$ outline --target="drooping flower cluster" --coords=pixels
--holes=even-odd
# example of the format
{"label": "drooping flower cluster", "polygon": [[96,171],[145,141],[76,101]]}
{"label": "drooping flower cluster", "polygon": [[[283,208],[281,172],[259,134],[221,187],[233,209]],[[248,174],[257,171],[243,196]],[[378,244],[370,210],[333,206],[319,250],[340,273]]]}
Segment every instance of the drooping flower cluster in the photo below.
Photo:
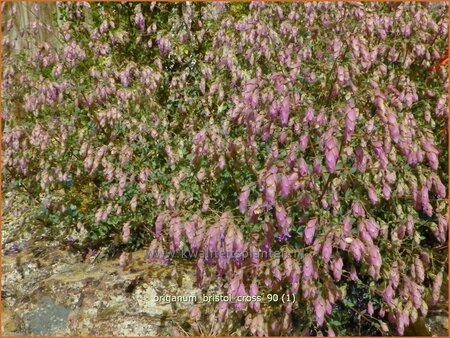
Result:
{"label": "drooping flower cluster", "polygon": [[[13,39],[12,22],[6,21],[3,40],[3,174],[5,191],[18,190],[43,203],[37,214],[71,233],[75,225],[87,230],[86,242],[118,233],[124,246],[148,245],[147,261],[151,264],[171,264],[174,255],[189,250],[196,261],[197,285],[205,289],[218,280],[224,293],[252,298],[250,302],[218,303],[211,321],[223,322],[241,316],[250,335],[301,335],[338,332],[335,317],[352,327],[353,316],[344,319],[337,313],[350,289],[361,288],[367,299],[348,311],[365,311],[376,334],[387,329],[387,321],[402,335],[406,327],[427,314],[428,304],[438,303],[443,280],[448,229],[447,180],[448,137],[442,130],[447,130],[447,73],[444,67],[430,72],[429,67],[439,60],[448,43],[447,3],[290,3],[153,3],[102,4],[58,3],[62,22],[54,24],[58,44],[37,41],[18,53]],[[297,302],[266,304],[250,297],[271,293],[295,295]],[[5,14],[17,11],[15,3],[2,4]],[[124,266],[132,256],[125,251],[120,261]],[[26,39],[36,39],[31,24]],[[198,307],[194,310],[196,321],[203,315]]]}

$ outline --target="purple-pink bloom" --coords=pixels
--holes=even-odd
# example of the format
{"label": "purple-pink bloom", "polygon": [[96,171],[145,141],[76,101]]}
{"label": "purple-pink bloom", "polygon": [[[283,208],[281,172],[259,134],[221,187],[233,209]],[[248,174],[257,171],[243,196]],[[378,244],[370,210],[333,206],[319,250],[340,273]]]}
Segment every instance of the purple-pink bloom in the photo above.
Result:
{"label": "purple-pink bloom", "polygon": [[352,224],[350,219],[349,217],[345,217],[343,221],[343,231],[344,235],[349,236],[351,235]]}
{"label": "purple-pink bloom", "polygon": [[328,328],[327,336],[330,337],[334,337],[336,336],[335,333],[331,327],[330,325]]}
{"label": "purple-pink bloom", "polygon": [[314,120],[314,111],[312,107],[308,107],[306,110],[305,115],[303,119],[303,122],[306,124]]}
{"label": "purple-pink bloom", "polygon": [[298,171],[301,177],[302,176],[306,176],[308,173],[308,168],[307,164],[303,158],[302,157],[299,161],[298,167]]}
{"label": "purple-pink bloom", "polygon": [[353,105],[349,105],[351,106],[348,106],[346,111],[345,126],[345,133],[344,133],[346,142],[347,141],[349,141],[351,137],[354,132],[357,120],[358,113],[356,109]]}
{"label": "purple-pink bloom", "polygon": [[414,268],[417,281],[421,283],[425,280],[425,271],[423,263],[419,256],[415,256],[414,263]]}
{"label": "purple-pink bloom", "polygon": [[313,303],[315,312],[315,315],[316,321],[319,326],[323,325],[325,318],[326,309],[325,306],[325,302],[323,298],[319,296],[319,297],[316,298]]}
{"label": "purple-pink bloom", "polygon": [[383,184],[382,194],[383,192],[383,197],[385,200],[389,200],[391,196],[392,191],[390,186],[386,183]]}
{"label": "purple-pink bloom", "polygon": [[363,217],[365,216],[365,212],[361,204],[357,201],[353,201],[353,202],[351,206],[352,213],[354,217]]}
{"label": "purple-pink bloom", "polygon": [[367,188],[369,200],[372,205],[375,205],[378,201],[378,197],[376,191],[373,186],[368,186]]}
{"label": "purple-pink bloom", "polygon": [[155,223],[155,238],[159,239],[161,234],[162,228],[166,223],[167,221],[168,216],[167,213],[163,212],[158,215],[158,216]]}
{"label": "purple-pink bloom", "polygon": [[437,197],[440,198],[445,198],[446,196],[446,188],[444,184],[443,184],[438,176],[434,176],[436,177],[433,177],[433,185],[436,192]]}
{"label": "purple-pink bloom", "polygon": [[301,151],[305,151],[307,149],[309,140],[309,136],[308,133],[304,133],[300,135],[298,145],[299,143],[299,148]]}
{"label": "purple-pink bloom", "polygon": [[393,302],[394,291],[391,286],[390,283],[385,289],[383,293],[383,300],[387,303],[392,306],[394,305]]}
{"label": "purple-pink bloom", "polygon": [[267,177],[265,183],[265,191],[264,195],[266,204],[266,206],[270,206],[269,207],[273,205],[275,201],[276,185],[276,175],[272,173],[270,173]]}
{"label": "purple-pink bloom", "polygon": [[334,173],[335,172],[335,168],[339,155],[339,150],[337,144],[336,138],[333,135],[333,128],[330,128],[323,136],[322,143],[323,141],[323,146],[325,154],[325,164],[327,168],[330,173]]}
{"label": "purple-pink bloom", "polygon": [[367,167],[367,158],[363,149],[361,146],[357,146],[355,150],[355,160],[358,171],[363,172],[365,172]]}
{"label": "purple-pink bloom", "polygon": [[288,176],[284,175],[283,175],[280,181],[279,188],[280,186],[280,195],[283,197],[285,197],[289,195],[291,188],[291,182]]}
{"label": "purple-pink bloom", "polygon": [[314,269],[313,262],[311,255],[307,254],[304,259],[303,262],[303,269],[302,273],[303,281],[305,281],[305,282],[309,280],[313,277],[314,273]]}
{"label": "purple-pink bloom", "polygon": [[123,243],[128,243],[130,236],[130,222],[126,222],[123,226],[122,231],[122,237]]}
{"label": "purple-pink bloom", "polygon": [[326,263],[328,263],[331,257],[332,251],[332,244],[330,239],[327,239],[324,243],[322,249],[322,257]]}
{"label": "purple-pink bloom", "polygon": [[378,223],[372,218],[371,218],[365,221],[365,228],[370,235],[372,239],[376,239],[378,236],[380,229],[380,227]]}
{"label": "purple-pink bloom", "polygon": [[306,193],[304,193],[300,198],[298,204],[299,208],[301,209],[305,209],[309,208],[309,207],[311,203],[309,195]]}
{"label": "purple-pink bloom", "polygon": [[320,161],[318,159],[314,159],[313,164],[313,172],[318,175],[320,175],[322,172],[322,167]]}
{"label": "purple-pink bloom", "polygon": [[374,313],[374,309],[373,305],[371,301],[369,301],[367,308],[367,313],[372,316]]}
{"label": "purple-pink bloom", "polygon": [[381,255],[378,247],[374,245],[373,245],[368,248],[368,263],[373,266],[377,269],[381,267],[382,261]]}
{"label": "purple-pink bloom", "polygon": [[282,126],[284,126],[288,124],[289,118],[289,112],[290,108],[289,105],[290,105],[288,96],[286,96],[283,100],[281,104],[280,111],[280,122]]}
{"label": "purple-pink bloom", "polygon": [[350,270],[350,278],[353,282],[354,281],[358,279],[357,271],[356,273],[356,269],[353,265]]}
{"label": "purple-pink bloom", "polygon": [[239,197],[239,209],[241,213],[245,213],[247,209],[247,205],[249,196],[250,194],[250,190],[249,186],[244,186]]}
{"label": "purple-pink bloom", "polygon": [[431,302],[434,306],[439,301],[439,297],[441,293],[441,288],[443,280],[443,275],[442,271],[439,271],[435,277],[433,281],[432,288],[431,298]]}
{"label": "purple-pink bloom", "polygon": [[309,220],[306,226],[304,231],[304,235],[305,243],[308,245],[312,244],[316,227],[317,222],[317,218],[312,218],[314,219]]}
{"label": "purple-pink bloom", "polygon": [[342,275],[343,261],[341,257],[338,257],[333,260],[332,267],[333,276],[336,281],[338,281],[340,280]]}
{"label": "purple-pink bloom", "polygon": [[365,251],[365,247],[363,243],[357,238],[355,239],[353,239],[350,245],[350,251],[354,259],[358,262],[360,261],[363,256]]}

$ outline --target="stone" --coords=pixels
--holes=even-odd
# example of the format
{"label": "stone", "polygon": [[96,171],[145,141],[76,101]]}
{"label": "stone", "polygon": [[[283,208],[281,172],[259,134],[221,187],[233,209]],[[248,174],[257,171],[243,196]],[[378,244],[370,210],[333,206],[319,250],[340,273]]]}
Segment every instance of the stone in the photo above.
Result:
{"label": "stone", "polygon": [[24,322],[27,323],[27,328],[30,335],[63,335],[67,332],[68,322],[68,316],[70,312],[70,309],[60,304],[55,303],[54,300],[49,297],[44,297],[39,303],[35,309],[23,315]]}
{"label": "stone", "polygon": [[[133,253],[133,260],[125,271],[118,266],[117,259],[99,259],[92,263],[82,261],[81,257],[60,247],[49,247],[48,243],[36,241],[29,247],[13,255],[6,255],[2,262],[3,304],[6,309],[17,309],[14,314],[11,310],[4,311],[2,323],[2,334],[15,335],[80,336],[78,335],[142,336],[169,335],[174,319],[178,319],[181,314],[188,315],[193,303],[169,303],[157,302],[155,296],[168,295],[188,296],[195,295],[200,299],[201,291],[194,286],[195,278],[195,263],[187,261],[176,262],[171,266],[151,266],[145,263],[146,250]],[[174,268],[182,278],[173,278]],[[36,247],[43,248],[36,257]]]}

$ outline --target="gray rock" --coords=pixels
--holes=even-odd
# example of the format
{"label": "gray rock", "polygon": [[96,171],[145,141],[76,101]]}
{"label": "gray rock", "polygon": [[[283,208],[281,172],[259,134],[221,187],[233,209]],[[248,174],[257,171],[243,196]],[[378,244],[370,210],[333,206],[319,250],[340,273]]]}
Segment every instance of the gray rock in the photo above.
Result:
{"label": "gray rock", "polygon": [[57,335],[66,333],[68,324],[68,316],[70,312],[70,309],[60,304],[55,303],[54,300],[49,297],[44,297],[39,303],[35,309],[27,313],[23,316],[23,320],[26,327],[31,335]]}

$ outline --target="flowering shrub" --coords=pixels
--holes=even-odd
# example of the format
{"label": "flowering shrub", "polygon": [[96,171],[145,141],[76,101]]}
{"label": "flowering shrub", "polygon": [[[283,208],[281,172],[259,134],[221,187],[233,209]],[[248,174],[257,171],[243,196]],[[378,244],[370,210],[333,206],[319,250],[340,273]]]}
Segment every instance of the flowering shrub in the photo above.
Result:
{"label": "flowering shrub", "polygon": [[[8,21],[3,41],[3,191],[23,191],[41,203],[35,217],[64,237],[75,229],[85,233],[88,241],[107,241],[112,234],[121,234],[128,251],[149,243],[148,263],[170,264],[171,258],[163,253],[179,254],[187,250],[197,255],[197,285],[206,289],[211,282],[222,284],[223,291],[235,297],[273,294],[295,296],[296,302],[217,302],[213,320],[241,319],[249,335],[305,334],[404,334],[404,329],[437,302],[447,271],[447,191],[448,180],[447,95],[448,79],[445,67],[427,70],[441,58],[448,43],[447,3],[426,3],[304,3],[298,4],[228,3],[64,3],[58,5],[57,44],[44,43],[16,54],[10,51],[15,41],[8,39]],[[26,38],[35,41],[32,28]],[[203,314],[195,307],[195,319]]]}

